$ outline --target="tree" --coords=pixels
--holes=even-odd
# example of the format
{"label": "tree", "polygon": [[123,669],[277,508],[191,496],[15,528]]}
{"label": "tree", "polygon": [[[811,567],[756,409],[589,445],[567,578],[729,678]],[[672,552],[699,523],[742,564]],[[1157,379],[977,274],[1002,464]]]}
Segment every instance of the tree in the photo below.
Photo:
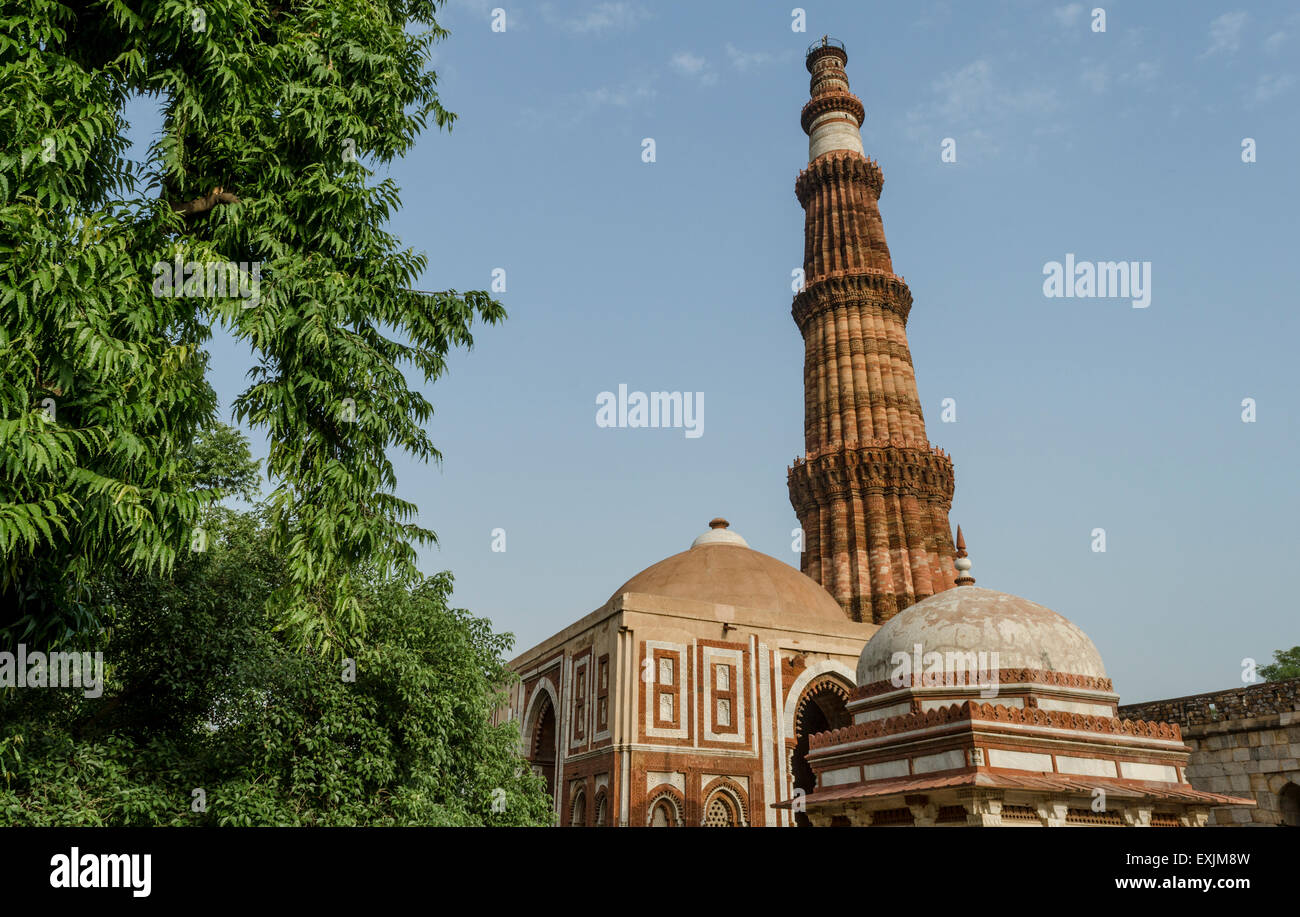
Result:
{"label": "tree", "polygon": [[[109,566],[163,574],[179,561],[214,494],[196,491],[183,474],[185,452],[215,411],[203,344],[218,321],[248,345],[253,355],[252,383],[235,402],[236,413],[270,438],[268,536],[287,566],[270,605],[297,638],[335,656],[354,650],[366,632],[362,576],[415,581],[415,545],[435,540],[434,532],[413,523],[415,507],[397,497],[390,447],[427,461],[441,458],[423,427],[433,407],[404,377],[412,367],[428,382],[442,375],[450,348],[472,345],[472,320],[501,321],[505,311],[484,292],[413,293],[426,261],[383,228],[400,199],[391,180],[374,182],[363,163],[386,163],[408,151],[429,118],[446,129],[455,121],[436,94],[436,75],[424,67],[430,46],[447,35],[434,19],[438,0],[213,0],[198,8],[168,0],[5,0],[0,10],[0,135],[12,138],[0,155],[0,580],[0,606],[17,609],[0,623],[8,639],[53,643],[85,638],[101,627],[85,589],[90,572]],[[125,160],[123,104],[135,91],[160,100],[165,126],[142,170]]]}
{"label": "tree", "polygon": [[1300,645],[1287,650],[1278,650],[1273,653],[1274,663],[1258,667],[1258,672],[1266,681],[1275,682],[1300,677]]}
{"label": "tree", "polygon": [[[287,577],[288,560],[274,551],[266,506],[242,512],[218,505],[205,510],[206,550],[181,554],[169,575],[129,572],[106,578],[94,591],[112,611],[112,624],[94,645],[108,663],[103,693],[98,698],[63,689],[0,691],[0,825],[549,825],[550,803],[543,784],[519,756],[516,723],[491,724],[510,676],[500,658],[512,639],[449,604],[452,579],[445,573],[412,584],[367,577],[357,594],[374,627],[355,657],[340,663],[278,633],[261,599]],[[219,429],[202,437],[195,454],[212,458],[201,483],[238,479],[251,465],[244,440],[232,431]],[[223,462],[214,444],[232,447]]]}

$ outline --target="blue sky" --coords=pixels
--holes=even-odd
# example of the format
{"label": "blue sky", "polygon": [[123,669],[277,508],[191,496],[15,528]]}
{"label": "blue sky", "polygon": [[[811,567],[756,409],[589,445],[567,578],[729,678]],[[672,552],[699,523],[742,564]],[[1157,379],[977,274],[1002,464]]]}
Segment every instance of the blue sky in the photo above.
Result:
{"label": "blue sky", "polygon": [[[440,469],[398,459],[399,489],[441,539],[421,565],[455,573],[457,603],[513,632],[523,650],[598,607],[633,573],[684,548],[720,514],[757,549],[796,565],[785,469],[802,449],[802,342],[790,315],[792,270],[801,265],[803,216],[792,187],[808,153],[798,114],[809,90],[803,49],[826,32],[847,44],[851,86],[867,107],[863,144],[886,174],[881,209],[896,271],[906,277],[915,299],[908,330],[930,440],[954,457],[957,487],[951,519],[965,530],[978,583],[1040,601],[1079,624],[1095,641],[1125,702],[1239,686],[1243,660],[1297,644],[1297,539],[1296,228],[1300,18],[1293,3],[1106,3],[1106,32],[1093,32],[1089,4],[825,3],[806,5],[806,32],[791,31],[793,3],[624,3],[506,4],[506,32],[491,31],[493,2],[450,4],[441,18],[452,34],[433,57],[444,104],[460,116],[451,134],[429,131],[406,159],[386,170],[404,189],[394,231],[431,258],[424,289],[487,289],[495,268],[506,270],[506,324],[477,332],[475,344],[428,393],[437,411],[429,429],[446,460]],[[1046,299],[1042,266],[1070,253],[1082,261],[1150,261],[1152,297],[1146,310],[1119,299]],[[623,382],[630,390],[704,392],[704,435],[688,439],[680,429],[599,429],[595,398]],[[213,343],[216,387],[226,411],[243,384],[247,355],[220,336]],[[131,112],[141,143],[158,127],[140,106]],[[940,422],[942,399],[956,399],[957,422]],[[1242,423],[1242,399],[1255,398],[1257,422]],[[941,162],[941,141],[956,140],[957,162]],[[1242,138],[1255,139],[1257,162],[1242,162]],[[506,552],[491,551],[493,529],[506,530]],[[1092,551],[1095,527],[1106,529],[1107,552]],[[655,139],[655,162],[642,162],[642,139]]]}

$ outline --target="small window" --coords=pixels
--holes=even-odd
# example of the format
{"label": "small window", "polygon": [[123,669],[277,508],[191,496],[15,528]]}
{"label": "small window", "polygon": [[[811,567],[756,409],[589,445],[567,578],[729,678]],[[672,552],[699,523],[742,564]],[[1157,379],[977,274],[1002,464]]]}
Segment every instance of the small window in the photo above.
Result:
{"label": "small window", "polygon": [[577,673],[575,680],[574,719],[574,735],[576,739],[583,739],[585,735],[585,728],[586,724],[585,717],[586,708],[585,704],[586,692],[586,671],[585,667]]}
{"label": "small window", "polygon": [[717,663],[712,666],[713,676],[714,711],[714,731],[720,733],[738,733],[735,705],[736,705],[735,667],[724,663]]}
{"label": "small window", "polygon": [[675,678],[677,673],[676,656],[669,651],[655,650],[655,658],[657,662],[655,668],[660,678],[654,687],[654,697],[653,714],[655,727],[674,729],[679,727],[678,720],[682,712],[676,702],[678,690]]}
{"label": "small window", "polygon": [[598,662],[597,718],[596,729],[598,733],[608,730],[608,694],[609,672],[609,656],[601,656]]}
{"label": "small window", "polygon": [[662,693],[659,697],[659,719],[666,722],[672,722],[674,719],[674,696],[669,693]]}

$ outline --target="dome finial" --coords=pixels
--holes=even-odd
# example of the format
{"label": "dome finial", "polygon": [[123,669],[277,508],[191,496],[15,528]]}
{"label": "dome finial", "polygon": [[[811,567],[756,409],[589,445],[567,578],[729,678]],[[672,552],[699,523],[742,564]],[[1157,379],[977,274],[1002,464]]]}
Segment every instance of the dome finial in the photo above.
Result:
{"label": "dome finial", "polygon": [[709,531],[696,538],[692,543],[691,548],[703,545],[733,545],[743,547],[749,547],[744,538],[737,533],[730,530],[728,520],[722,517],[716,517],[709,522]]}
{"label": "dome finial", "polygon": [[958,586],[973,585],[975,580],[970,574],[972,563],[967,555],[965,540],[959,524],[957,528],[956,541],[956,547],[957,551],[954,565],[958,572],[958,576],[953,583]]}

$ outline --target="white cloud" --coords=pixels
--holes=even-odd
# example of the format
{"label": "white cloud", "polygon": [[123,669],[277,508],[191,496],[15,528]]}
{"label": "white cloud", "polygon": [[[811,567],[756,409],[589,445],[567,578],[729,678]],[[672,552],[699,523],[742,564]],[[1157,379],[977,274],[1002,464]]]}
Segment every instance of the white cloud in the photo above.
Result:
{"label": "white cloud", "polygon": [[1161,73],[1161,64],[1157,61],[1140,61],[1133,70],[1123,74],[1121,81],[1125,83],[1149,86],[1157,80]]}
{"label": "white cloud", "polygon": [[689,52],[679,52],[670,59],[670,66],[679,73],[689,76],[695,76],[704,71],[707,66],[705,59]]}
{"label": "white cloud", "polygon": [[646,83],[626,83],[615,86],[609,86],[586,90],[581,95],[588,112],[607,106],[624,107],[655,97],[655,90]]}
{"label": "white cloud", "polygon": [[1084,57],[1080,63],[1080,82],[1095,93],[1102,94],[1114,87],[1133,87],[1150,89],[1161,73],[1161,64],[1157,61],[1138,61],[1131,69],[1116,71],[1106,62]]}
{"label": "white cloud", "polygon": [[1041,114],[1055,110],[1058,106],[1055,90],[1035,86],[1019,89],[1009,89],[999,84],[995,76],[992,64],[986,59],[980,59],[953,73],[941,76],[933,82],[932,89],[939,97],[934,107],[936,114],[957,121],[967,121],[1016,113]]}
{"label": "white cloud", "polygon": [[1056,8],[1053,11],[1054,15],[1060,24],[1065,27],[1073,27],[1078,23],[1084,11],[1084,6],[1080,3],[1071,3],[1065,6]]}
{"label": "white cloud", "polygon": [[[937,144],[940,137],[955,136],[963,150],[994,154],[1000,151],[998,137],[1052,129],[1043,119],[1061,108],[1057,91],[1041,86],[1009,87],[1001,83],[990,60],[979,59],[954,72],[940,76],[931,85],[933,99],[909,111],[907,118],[907,134],[917,142]],[[1034,122],[1033,126],[1015,123],[1021,116]]]}
{"label": "white cloud", "polygon": [[624,0],[610,0],[610,2],[599,2],[582,14],[561,16],[557,14],[551,4],[543,4],[542,11],[547,21],[567,31],[582,35],[589,35],[612,31],[622,31],[630,29],[650,18],[650,14],[641,4]]}
{"label": "white cloud", "polygon": [[737,70],[746,71],[771,63],[776,59],[774,55],[768,52],[745,52],[738,49],[729,42],[725,46],[725,52],[732,66]]}
{"label": "white cloud", "polygon": [[1295,77],[1289,74],[1281,74],[1277,75],[1260,75],[1252,94],[1252,101],[1257,104],[1263,104],[1290,90],[1295,83]]}
{"label": "white cloud", "polygon": [[1104,93],[1108,87],[1110,79],[1109,67],[1105,62],[1093,63],[1089,59],[1085,59],[1081,75],[1082,82],[1095,93]]}
{"label": "white cloud", "polygon": [[1235,11],[1221,15],[1211,22],[1209,30],[1210,45],[1203,56],[1212,55],[1218,53],[1234,53],[1240,48],[1242,32],[1249,15],[1244,11]]}
{"label": "white cloud", "polygon": [[627,109],[634,110],[646,107],[656,96],[655,82],[653,78],[646,76],[622,82],[559,95],[536,105],[526,107],[520,113],[525,125],[576,125],[591,118],[608,109]]}
{"label": "white cloud", "polygon": [[945,25],[951,20],[952,11],[951,6],[946,0],[939,0],[927,6],[921,16],[912,23],[913,28],[933,28]]}
{"label": "white cloud", "polygon": [[697,80],[705,85],[710,85],[716,82],[716,75],[712,70],[709,64],[704,58],[686,51],[682,51],[673,55],[669,61],[669,67],[680,75]]}
{"label": "white cloud", "polygon": [[1277,52],[1287,40],[1287,32],[1279,30],[1270,35],[1263,43],[1266,52],[1272,54]]}
{"label": "white cloud", "polygon": [[505,10],[506,16],[505,22],[508,31],[523,30],[523,20],[518,11],[518,6],[503,7],[501,0],[448,0],[448,8],[463,11],[476,20],[480,20],[485,26],[493,20],[493,9],[501,8]]}

